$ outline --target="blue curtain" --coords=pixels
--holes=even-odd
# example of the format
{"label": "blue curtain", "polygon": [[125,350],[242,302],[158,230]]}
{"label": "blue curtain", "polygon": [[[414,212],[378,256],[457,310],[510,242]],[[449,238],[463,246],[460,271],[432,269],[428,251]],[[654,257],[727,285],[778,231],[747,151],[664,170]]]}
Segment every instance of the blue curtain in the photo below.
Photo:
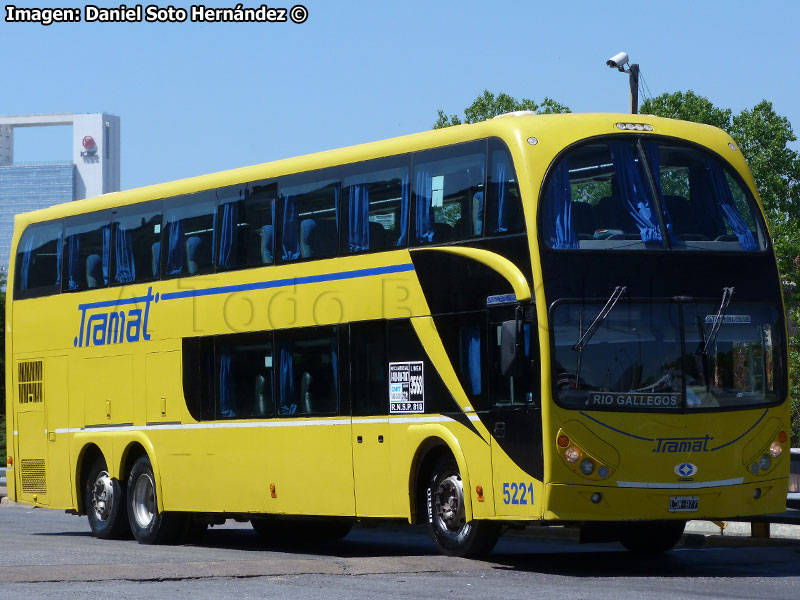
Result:
{"label": "blue curtain", "polygon": [[432,204],[432,175],[430,171],[421,167],[416,173],[415,189],[416,201],[415,225],[416,235],[416,241],[420,243],[432,242],[434,238],[434,214]]}
{"label": "blue curtain", "polygon": [[297,404],[293,373],[293,361],[291,344],[287,343],[279,343],[280,366],[279,379],[279,414],[286,415],[294,415],[297,409]]}
{"label": "blue curtain", "polygon": [[497,205],[488,210],[496,210],[496,224],[492,233],[502,233],[508,231],[507,216],[507,174],[508,166],[506,160],[505,153],[494,153],[500,155],[496,160],[495,164],[494,181]]}
{"label": "blue curtain", "polygon": [[749,251],[758,250],[758,245],[750,229],[736,206],[731,190],[723,170],[716,162],[710,159],[706,159],[706,169],[716,202],[721,208],[728,223],[734,231],[742,248]]}
{"label": "blue curtain", "polygon": [[402,187],[400,211],[400,219],[399,230],[400,234],[396,246],[404,246],[408,240],[408,225],[409,203],[409,176],[407,172],[402,179]]}
{"label": "blue curtain", "polygon": [[79,251],[80,247],[79,239],[78,235],[73,235],[68,237],[68,281],[67,290],[76,290],[80,288],[81,274],[83,269],[80,263]]}
{"label": "blue curtain", "polygon": [[233,400],[231,386],[232,382],[231,375],[231,353],[229,349],[222,350],[220,358],[219,377],[220,411],[221,416],[229,418],[236,416],[233,404]]}
{"label": "blue curtain", "polygon": [[222,219],[220,231],[220,238],[218,258],[217,264],[221,267],[226,268],[230,268],[233,266],[232,261],[233,250],[236,242],[239,208],[239,202],[228,202],[222,206]]}
{"label": "blue curtain", "polygon": [[633,149],[630,143],[624,142],[612,142],[608,144],[611,151],[614,168],[620,195],[626,208],[640,231],[642,242],[661,242],[662,238],[657,216],[653,214],[646,188],[642,179],[641,172],[634,159]]}
{"label": "blue curtain", "polygon": [[[29,232],[23,252],[20,279],[20,290],[27,290],[30,270],[31,258],[32,258],[35,235],[30,233]],[[59,248],[59,258],[61,253]],[[60,260],[59,262],[59,271],[60,269]],[[59,246],[61,245],[59,239]]]}
{"label": "blue curtain", "polygon": [[115,283],[130,283],[135,281],[136,275],[131,233],[119,223],[115,223],[115,249],[116,269],[114,279]]}
{"label": "blue curtain", "polygon": [[577,236],[572,227],[571,209],[572,205],[571,189],[568,162],[567,158],[562,158],[552,175],[549,186],[546,192],[544,218],[551,242],[552,247],[556,249],[574,249],[579,247]]}
{"label": "blue curtain", "polygon": [[109,282],[110,258],[110,252],[111,230],[110,224],[103,227],[102,231],[103,239],[102,267],[103,271],[104,285],[107,286]]}
{"label": "blue curtain", "polygon": [[473,395],[480,395],[482,390],[480,330],[479,326],[466,326],[460,328],[461,355],[461,368],[462,374],[466,376],[470,386],[470,393]]}
{"label": "blue curtain", "polygon": [[338,382],[338,346],[336,336],[331,339],[331,347],[332,363],[334,386],[334,391],[337,408],[338,406],[338,389],[339,391]]}
{"label": "blue curtain", "polygon": [[169,240],[167,261],[166,268],[166,274],[171,275],[182,274],[185,260],[184,223],[177,215],[171,215],[169,222]]}
{"label": "blue curtain", "polygon": [[356,184],[349,187],[348,238],[348,252],[356,252],[370,249],[369,224],[369,201],[368,184]]}
{"label": "blue curtain", "polygon": [[660,158],[660,153],[659,144],[650,142],[644,144],[645,155],[649,165],[661,203],[664,216],[665,223],[669,238],[672,243],[677,243],[677,238],[673,229],[672,220],[667,206],[665,201],[661,183]]}
{"label": "blue curtain", "polygon": [[296,203],[293,196],[285,196],[284,200],[281,233],[282,243],[282,258],[285,260],[294,260],[300,257],[299,218]]}

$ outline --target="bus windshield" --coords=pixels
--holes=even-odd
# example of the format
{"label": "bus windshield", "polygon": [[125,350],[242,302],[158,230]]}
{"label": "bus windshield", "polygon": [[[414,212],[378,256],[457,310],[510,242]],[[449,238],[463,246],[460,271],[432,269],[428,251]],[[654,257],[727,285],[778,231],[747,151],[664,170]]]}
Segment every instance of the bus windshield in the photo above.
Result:
{"label": "bus windshield", "polygon": [[710,153],[675,142],[650,139],[616,138],[612,140],[593,141],[568,150],[553,166],[544,188],[542,204],[543,239],[552,249],[638,250],[669,249],[680,250],[745,251],[764,250],[766,237],[759,221],[755,199],[728,167]]}
{"label": "bus windshield", "polygon": [[772,404],[778,401],[777,376],[781,361],[777,310],[767,305],[732,302],[712,337],[718,307],[712,303],[619,303],[600,323],[590,341],[581,347],[576,344],[604,306],[602,302],[558,304],[552,312],[555,347],[553,370],[556,398],[559,404],[569,408],[646,411],[677,411],[703,409],[719,409]]}

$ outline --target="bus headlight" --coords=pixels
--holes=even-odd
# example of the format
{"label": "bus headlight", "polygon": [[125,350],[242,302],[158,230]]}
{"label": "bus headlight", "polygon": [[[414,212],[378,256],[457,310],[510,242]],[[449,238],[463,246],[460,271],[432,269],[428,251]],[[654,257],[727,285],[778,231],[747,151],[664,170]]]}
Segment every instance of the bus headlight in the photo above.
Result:
{"label": "bus headlight", "polygon": [[580,462],[580,467],[581,473],[585,475],[591,475],[594,470],[594,464],[592,460],[587,458]]}
{"label": "bus headlight", "polygon": [[609,469],[606,465],[602,465],[597,469],[597,475],[602,479],[606,479],[609,475]]}
{"label": "bus headlight", "polygon": [[769,455],[773,458],[778,458],[781,454],[783,449],[781,443],[777,441],[771,443],[769,450]]}
{"label": "bus headlight", "polygon": [[566,449],[564,454],[566,461],[570,463],[574,463],[578,461],[581,455],[580,451],[576,446],[571,446]]}

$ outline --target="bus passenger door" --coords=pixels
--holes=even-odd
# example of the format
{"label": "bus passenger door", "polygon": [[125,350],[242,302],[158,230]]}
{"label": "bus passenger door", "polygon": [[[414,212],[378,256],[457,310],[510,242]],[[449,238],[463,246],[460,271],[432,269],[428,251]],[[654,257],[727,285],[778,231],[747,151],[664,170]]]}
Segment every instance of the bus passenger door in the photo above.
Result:
{"label": "bus passenger door", "polygon": [[502,375],[500,360],[500,341],[503,321],[515,321],[514,307],[503,307],[490,311],[489,317],[488,336],[490,402],[488,424],[492,439],[493,482],[496,514],[500,516],[536,516],[542,514],[542,481],[543,477],[542,430],[538,335],[534,311],[527,310],[523,328],[524,346],[524,374],[513,376]]}
{"label": "bus passenger door", "polygon": [[393,516],[393,500],[391,494],[389,420],[387,341],[386,325],[384,321],[352,323],[349,330],[350,370],[350,390],[352,422],[352,444],[356,515],[366,517],[384,517]]}

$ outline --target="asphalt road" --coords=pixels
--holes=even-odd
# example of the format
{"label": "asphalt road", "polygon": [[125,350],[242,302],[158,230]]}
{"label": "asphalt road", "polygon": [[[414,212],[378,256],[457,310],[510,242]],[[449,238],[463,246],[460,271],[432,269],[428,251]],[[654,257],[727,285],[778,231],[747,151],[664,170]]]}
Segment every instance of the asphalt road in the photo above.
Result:
{"label": "asphalt road", "polygon": [[487,560],[454,559],[437,555],[423,527],[392,526],[354,529],[345,539],[334,544],[277,548],[265,546],[247,524],[232,523],[211,529],[201,544],[176,546],[142,546],[133,541],[102,541],[91,537],[86,519],[24,506],[2,505],[0,509],[0,598],[113,598],[170,598],[198,600],[209,598],[288,598],[304,600],[323,598],[414,598],[456,598],[507,599],[539,597],[558,598],[651,598],[655,599],[716,597],[771,600],[796,597],[800,588],[800,542],[793,540],[767,540],[755,545],[749,540],[719,547],[682,547],[658,558],[632,555],[614,544],[579,545],[572,535],[549,528],[536,535],[506,534]]}

